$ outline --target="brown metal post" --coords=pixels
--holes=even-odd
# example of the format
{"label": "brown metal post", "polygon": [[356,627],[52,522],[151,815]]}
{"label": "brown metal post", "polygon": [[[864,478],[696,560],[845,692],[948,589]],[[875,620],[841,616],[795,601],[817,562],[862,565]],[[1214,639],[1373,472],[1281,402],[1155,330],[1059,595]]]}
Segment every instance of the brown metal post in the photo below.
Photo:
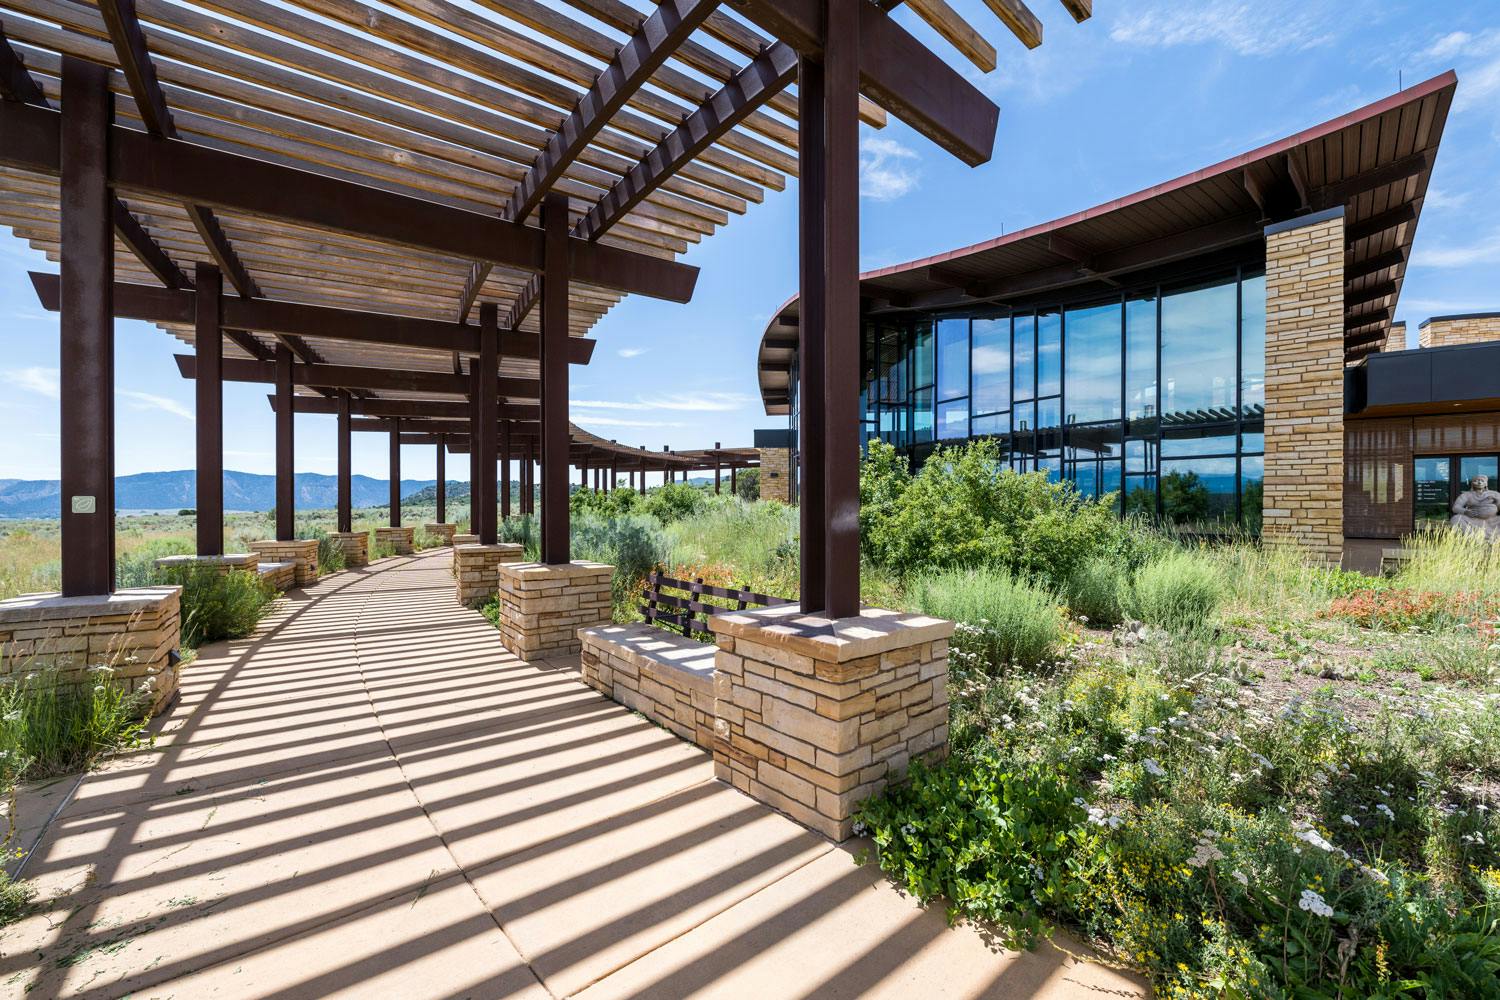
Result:
{"label": "brown metal post", "polygon": [[60,305],[61,581],[63,596],[101,595],[114,591],[114,451],[113,244],[107,139],[113,108],[106,67],[64,55],[62,71],[62,97],[67,110],[61,121],[60,231],[62,252]]}
{"label": "brown metal post", "polygon": [[721,493],[721,471],[720,458],[717,453],[722,446],[721,443],[716,441],[715,444],[714,487],[714,491],[717,496]]}
{"label": "brown metal post", "polygon": [[588,468],[585,462],[580,461],[579,467],[580,479],[579,485],[581,490],[588,488]]}
{"label": "brown metal post", "polygon": [[492,301],[480,305],[480,352],[478,361],[479,379],[478,437],[470,444],[477,452],[478,475],[483,484],[483,503],[479,530],[479,544],[490,545],[498,543],[495,483],[497,470],[496,455],[496,440],[498,429],[498,382],[499,368],[498,345],[499,341],[497,307]]}
{"label": "brown metal post", "polygon": [[352,532],[352,438],[351,395],[347,392],[341,392],[337,400],[337,507],[336,512],[337,532]]}
{"label": "brown metal post", "polygon": [[276,432],[275,439],[276,483],[276,540],[292,540],[295,536],[294,430],[293,374],[293,355],[286,343],[278,343],[275,353]]}
{"label": "brown metal post", "polygon": [[502,519],[509,519],[512,513],[511,508],[511,443],[510,439],[511,421],[507,420],[502,422],[499,430],[500,474],[498,484],[500,492],[500,510]]}
{"label": "brown metal post", "polygon": [[543,495],[541,534],[541,561],[553,565],[570,563],[570,528],[567,472],[569,448],[568,403],[569,273],[568,198],[554,191],[545,197],[541,213],[544,241],[541,316],[541,419]]}
{"label": "brown metal post", "polygon": [[525,471],[526,475],[525,500],[527,514],[536,515],[536,470],[537,450],[534,441],[528,443]]}
{"label": "brown metal post", "polygon": [[737,485],[737,472],[738,466],[731,465],[730,470],[730,478],[731,492],[734,496],[738,496]]}
{"label": "brown metal post", "polygon": [[401,454],[400,447],[400,418],[391,418],[389,449],[389,521],[390,527],[401,527],[400,465]]}
{"label": "brown metal post", "polygon": [[800,421],[796,430],[800,481],[800,574],[801,606],[804,611],[820,611],[824,607],[826,530],[823,475],[824,287],[824,202],[828,181],[824,150],[824,66],[804,56],[799,61],[798,95],[799,167],[799,269],[800,307],[798,365]]}
{"label": "brown metal post", "polygon": [[443,433],[437,434],[436,455],[436,522],[442,524],[447,523],[446,512],[446,467],[447,435]]}
{"label": "brown metal post", "polygon": [[824,166],[823,213],[823,402],[822,447],[825,530],[824,535],[824,613],[835,620],[860,613],[859,495],[860,426],[858,408],[859,334],[859,149],[860,25],[862,0],[828,0],[823,89]]}
{"label": "brown metal post", "polygon": [[479,512],[482,506],[483,490],[479,469],[477,444],[479,423],[478,416],[478,365],[476,361],[471,363],[468,402],[469,434],[470,532],[477,535],[479,531]]}
{"label": "brown metal post", "polygon": [[199,262],[195,270],[195,346],[196,516],[196,548],[199,555],[223,555],[223,384],[222,380],[223,336],[221,328],[222,274],[216,266]]}

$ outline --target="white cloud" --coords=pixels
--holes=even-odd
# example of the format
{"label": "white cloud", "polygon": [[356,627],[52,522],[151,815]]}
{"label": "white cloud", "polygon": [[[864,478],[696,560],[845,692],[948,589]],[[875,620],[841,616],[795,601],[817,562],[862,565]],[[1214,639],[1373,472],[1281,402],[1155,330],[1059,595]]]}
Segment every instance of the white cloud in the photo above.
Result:
{"label": "white cloud", "polygon": [[631,348],[622,348],[617,351],[618,356],[625,359],[637,357],[647,352],[646,348],[633,347]]}
{"label": "white cloud", "polygon": [[1428,211],[1450,209],[1462,207],[1469,199],[1469,194],[1465,192],[1451,194],[1445,189],[1430,187],[1427,191],[1423,203],[1423,208]]}
{"label": "white cloud", "polygon": [[920,174],[917,166],[921,159],[916,152],[895,140],[876,136],[864,136],[860,142],[860,196],[879,201],[888,201],[902,197],[917,187]]}
{"label": "white cloud", "polygon": [[1461,31],[1455,31],[1440,36],[1417,54],[1417,60],[1439,64],[1432,69],[1454,66],[1459,70],[1460,82],[1451,109],[1455,113],[1471,110],[1494,109],[1500,96],[1500,27],[1474,35]]}
{"label": "white cloud", "polygon": [[1281,52],[1301,51],[1330,43],[1334,37],[1327,3],[1293,2],[1286,0],[1165,0],[1115,20],[1109,35],[1114,42],[1145,47],[1170,47],[1184,45],[1220,45],[1242,56],[1266,56]]}
{"label": "white cloud", "polygon": [[21,389],[42,395],[53,400],[60,398],[59,377],[59,369],[33,366],[25,368],[8,370],[0,373],[0,379]]}
{"label": "white cloud", "polygon": [[1496,305],[1496,300],[1474,300],[1431,298],[1404,298],[1400,300],[1401,312],[1409,316],[1426,317],[1436,315],[1457,314],[1492,311]]}
{"label": "white cloud", "polygon": [[1473,36],[1463,31],[1454,31],[1440,37],[1420,53],[1422,57],[1433,59],[1446,59],[1463,53],[1473,40]]}
{"label": "white cloud", "polygon": [[194,420],[194,413],[176,401],[159,395],[133,390],[118,390],[118,395],[131,401],[133,409],[144,411],[159,410],[190,421]]}
{"label": "white cloud", "polygon": [[577,418],[579,423],[595,426],[610,426],[644,428],[652,427],[671,428],[678,428],[688,426],[682,422],[666,421],[640,420],[589,414],[580,414]]}
{"label": "white cloud", "polygon": [[1471,244],[1423,249],[1413,255],[1412,267],[1456,268],[1479,264],[1500,263],[1500,235],[1492,235]]}
{"label": "white cloud", "polygon": [[585,400],[571,400],[570,405],[576,408],[614,410],[645,411],[661,410],[705,412],[730,412],[741,408],[751,403],[751,397],[741,393],[721,392],[701,392],[690,395],[681,395],[650,400],[638,399],[631,401]]}

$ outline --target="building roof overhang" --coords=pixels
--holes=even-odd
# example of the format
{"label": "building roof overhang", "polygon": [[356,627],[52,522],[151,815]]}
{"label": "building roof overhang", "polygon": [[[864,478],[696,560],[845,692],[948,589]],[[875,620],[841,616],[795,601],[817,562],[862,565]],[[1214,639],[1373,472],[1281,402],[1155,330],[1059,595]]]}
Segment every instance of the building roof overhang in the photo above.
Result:
{"label": "building roof overhang", "polygon": [[[1084,295],[1091,289],[1106,293],[1145,271],[1262,242],[1266,226],[1336,208],[1345,210],[1345,358],[1351,362],[1378,350],[1387,340],[1437,149],[1457,84],[1456,74],[1450,71],[1330,121],[1205,168],[1081,212],[970,246],[862,274],[861,293],[867,315],[1015,304],[1063,290]],[[758,359],[759,385],[767,414],[788,413],[790,376],[798,348],[798,303],[795,296],[777,309],[762,336]]]}

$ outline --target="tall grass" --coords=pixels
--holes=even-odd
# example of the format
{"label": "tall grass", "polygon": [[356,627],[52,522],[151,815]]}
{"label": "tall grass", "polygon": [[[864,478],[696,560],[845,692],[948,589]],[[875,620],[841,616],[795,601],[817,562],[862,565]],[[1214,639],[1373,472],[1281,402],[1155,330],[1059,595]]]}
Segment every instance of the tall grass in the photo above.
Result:
{"label": "tall grass", "polygon": [[748,586],[755,591],[789,599],[797,597],[799,568],[798,541],[798,510],[780,504],[748,503],[735,497],[724,496],[710,502],[701,512],[665,526],[665,535],[670,552],[664,560],[674,574],[701,575],[716,585]]}
{"label": "tall grass", "polygon": [[1206,626],[1230,590],[1223,566],[1199,550],[1179,549],[1153,559],[1138,570],[1130,588],[1127,610],[1144,622],[1176,632],[1190,632]]}
{"label": "tall grass", "polygon": [[614,567],[612,582],[612,601],[617,619],[634,617],[634,609],[643,579],[651,570],[665,561],[668,543],[658,520],[648,515],[634,514],[607,518],[585,514],[571,518],[571,545],[574,557],[608,564]]}
{"label": "tall grass", "polygon": [[525,560],[530,561],[537,561],[540,557],[539,519],[532,515],[514,515],[499,523],[499,541],[509,543],[520,543],[524,546]]}
{"label": "tall grass", "polygon": [[21,780],[33,780],[87,768],[104,754],[139,745],[145,730],[146,705],[142,696],[130,693],[124,683],[113,677],[110,667],[93,668],[84,684],[62,682],[57,671],[48,669],[16,674],[17,680],[0,686],[0,780],[8,790]]}
{"label": "tall grass", "polygon": [[1056,595],[1032,583],[1014,577],[1000,569],[947,570],[918,578],[911,589],[911,601],[924,613],[959,622],[968,627],[958,641],[968,651],[982,657],[992,666],[1008,663],[1033,667],[1054,656],[1063,633],[1063,617]]}
{"label": "tall grass", "polygon": [[1407,538],[1404,543],[1408,558],[1395,573],[1391,582],[1396,586],[1419,590],[1490,597],[1500,596],[1500,546],[1473,534],[1440,528],[1423,530]]}
{"label": "tall grass", "polygon": [[181,585],[181,640],[184,646],[196,648],[207,643],[250,635],[265,615],[276,596],[275,590],[256,573],[236,571],[223,573],[216,567],[202,565],[161,571],[153,577],[153,582]]}

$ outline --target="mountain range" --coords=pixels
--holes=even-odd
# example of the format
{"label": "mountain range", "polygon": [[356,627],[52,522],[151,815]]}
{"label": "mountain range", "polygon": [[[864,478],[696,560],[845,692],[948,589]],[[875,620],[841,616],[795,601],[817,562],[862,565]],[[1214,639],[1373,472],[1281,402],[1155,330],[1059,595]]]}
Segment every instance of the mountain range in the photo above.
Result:
{"label": "mountain range", "polygon": [[[191,469],[116,477],[115,484],[115,509],[151,511],[193,508],[196,502],[196,472]],[[60,516],[60,483],[55,480],[0,479],[0,518],[55,518]],[[275,476],[225,470],[224,477],[224,506],[227,511],[261,511],[275,509]],[[299,509],[327,509],[335,506],[337,498],[336,476],[301,472],[295,476],[296,504]],[[354,507],[383,506],[389,499],[389,481],[356,475],[351,478],[351,502]],[[436,484],[433,480],[401,480],[399,487],[403,500]]]}

